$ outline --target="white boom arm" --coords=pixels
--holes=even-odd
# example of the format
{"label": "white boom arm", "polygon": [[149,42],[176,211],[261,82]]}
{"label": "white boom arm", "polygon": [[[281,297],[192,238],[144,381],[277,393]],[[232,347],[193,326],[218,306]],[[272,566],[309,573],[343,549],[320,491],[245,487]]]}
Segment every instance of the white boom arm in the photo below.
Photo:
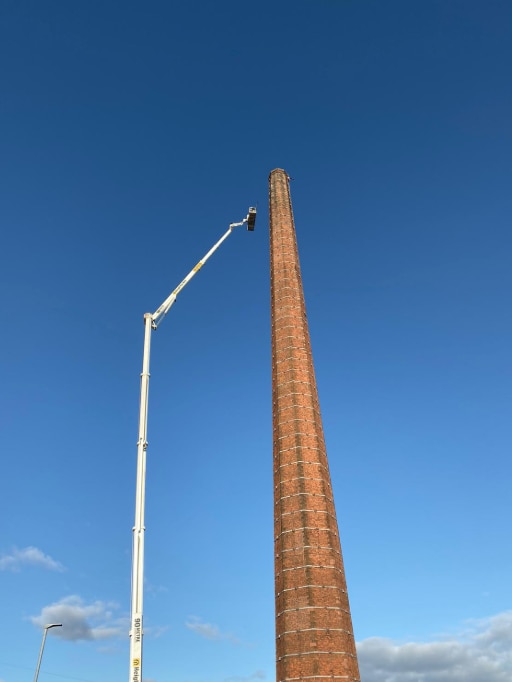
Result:
{"label": "white boom arm", "polygon": [[144,536],[145,528],[144,521],[147,438],[147,424],[151,333],[159,324],[175,302],[178,295],[188,283],[232,232],[234,228],[247,224],[250,230],[254,229],[256,209],[250,208],[246,217],[240,222],[230,224],[228,230],[214,245],[166,299],[154,313],[145,313],[144,318],[145,331],[140,396],[139,429],[137,448],[136,496],[135,507],[135,523],[133,529],[132,577],[131,600],[130,651],[130,667],[129,682],[142,682],[143,605],[144,557]]}

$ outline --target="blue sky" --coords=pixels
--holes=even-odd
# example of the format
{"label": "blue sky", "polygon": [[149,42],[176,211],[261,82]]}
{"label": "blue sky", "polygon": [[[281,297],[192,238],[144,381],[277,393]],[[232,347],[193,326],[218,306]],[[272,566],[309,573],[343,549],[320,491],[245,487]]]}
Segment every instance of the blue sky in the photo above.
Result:
{"label": "blue sky", "polygon": [[144,312],[153,311],[227,228],[258,204],[256,232],[236,231],[189,285],[153,338],[148,451],[144,678],[149,682],[245,682],[275,679],[274,651],[271,427],[267,177],[278,166],[290,173],[306,300],[363,682],[506,682],[512,677],[512,622],[510,524],[511,336],[512,6],[507,0],[279,0],[167,3],[4,0],[0,9],[0,219],[2,227],[1,307],[4,331],[0,339],[3,464],[3,497],[0,542],[0,589],[4,623],[0,656],[0,681],[21,682],[34,672],[44,622],[64,622],[48,638],[39,680],[123,681],[128,675],[128,628],[137,423]]}

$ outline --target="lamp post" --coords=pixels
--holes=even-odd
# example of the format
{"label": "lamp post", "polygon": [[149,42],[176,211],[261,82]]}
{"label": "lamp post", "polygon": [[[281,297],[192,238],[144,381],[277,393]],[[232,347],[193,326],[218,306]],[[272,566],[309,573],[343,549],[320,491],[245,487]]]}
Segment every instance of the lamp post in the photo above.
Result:
{"label": "lamp post", "polygon": [[48,624],[44,626],[43,633],[42,641],[40,649],[35,673],[34,678],[34,682],[37,682],[41,663],[45,644],[47,633],[49,629],[56,627],[62,627],[62,624]]}
{"label": "lamp post", "polygon": [[234,228],[246,224],[249,231],[253,231],[255,226],[256,208],[250,207],[247,215],[242,221],[230,224],[228,229],[224,234],[171,293],[154,313],[144,313],[144,324],[145,328],[142,371],[141,376],[139,423],[137,450],[136,496],[135,503],[135,520],[133,531],[130,643],[130,667],[129,682],[142,682],[143,605],[144,540],[144,520],[147,437],[147,423],[151,332],[157,328],[176,300],[177,296],[232,232]]}

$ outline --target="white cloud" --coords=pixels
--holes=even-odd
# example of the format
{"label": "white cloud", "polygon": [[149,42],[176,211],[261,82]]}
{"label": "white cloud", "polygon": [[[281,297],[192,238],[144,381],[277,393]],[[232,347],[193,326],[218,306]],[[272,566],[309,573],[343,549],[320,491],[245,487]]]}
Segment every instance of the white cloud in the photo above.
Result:
{"label": "white cloud", "polygon": [[169,591],[167,586],[159,585],[155,585],[144,579],[144,586],[145,594],[147,594],[154,597],[162,593],[166,593]]}
{"label": "white cloud", "polygon": [[422,642],[397,643],[387,639],[375,637],[364,640],[358,644],[358,655],[361,671],[361,677],[364,682],[509,682],[512,678],[512,610],[488,618],[469,622],[463,630],[456,634],[440,638],[436,641]]}
{"label": "white cloud", "polygon": [[204,638],[213,641],[229,641],[234,644],[240,644],[240,641],[232,633],[222,633],[217,625],[216,625],[203,622],[201,618],[192,615],[186,623],[186,627]]}
{"label": "white cloud", "polygon": [[11,553],[0,557],[0,570],[4,570],[19,571],[23,565],[30,565],[37,566],[51,570],[62,572],[66,569],[61,563],[46,555],[39,549],[35,547],[27,547],[23,549],[14,548]]}
{"label": "white cloud", "polygon": [[169,625],[163,626],[148,626],[144,625],[144,635],[156,639],[160,637],[166,633],[169,629]]}
{"label": "white cloud", "polygon": [[114,611],[118,608],[115,604],[98,601],[87,604],[78,596],[72,595],[44,607],[39,615],[30,617],[31,622],[41,627],[49,623],[63,623],[63,628],[55,628],[50,631],[54,635],[70,641],[89,640],[104,640],[119,637],[127,637],[129,624],[127,619],[114,616]]}

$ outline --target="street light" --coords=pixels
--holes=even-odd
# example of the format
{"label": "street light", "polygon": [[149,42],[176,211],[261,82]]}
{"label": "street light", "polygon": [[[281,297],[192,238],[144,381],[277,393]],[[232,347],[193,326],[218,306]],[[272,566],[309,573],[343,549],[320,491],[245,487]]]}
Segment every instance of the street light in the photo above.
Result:
{"label": "street light", "polygon": [[62,624],[48,624],[44,626],[43,636],[37,664],[34,678],[34,682],[37,682],[41,663],[45,644],[47,633],[49,629],[56,627],[62,627]]}
{"label": "street light", "polygon": [[247,215],[242,221],[230,224],[228,229],[223,235],[165,300],[155,312],[144,314],[144,324],[145,328],[142,372],[141,377],[139,423],[139,433],[137,445],[137,458],[135,520],[133,533],[130,644],[130,671],[129,682],[142,682],[143,603],[144,539],[145,480],[146,476],[147,426],[151,332],[157,328],[176,300],[177,296],[231,233],[234,228],[247,224],[247,229],[253,232],[256,218],[256,208],[250,207]]}

